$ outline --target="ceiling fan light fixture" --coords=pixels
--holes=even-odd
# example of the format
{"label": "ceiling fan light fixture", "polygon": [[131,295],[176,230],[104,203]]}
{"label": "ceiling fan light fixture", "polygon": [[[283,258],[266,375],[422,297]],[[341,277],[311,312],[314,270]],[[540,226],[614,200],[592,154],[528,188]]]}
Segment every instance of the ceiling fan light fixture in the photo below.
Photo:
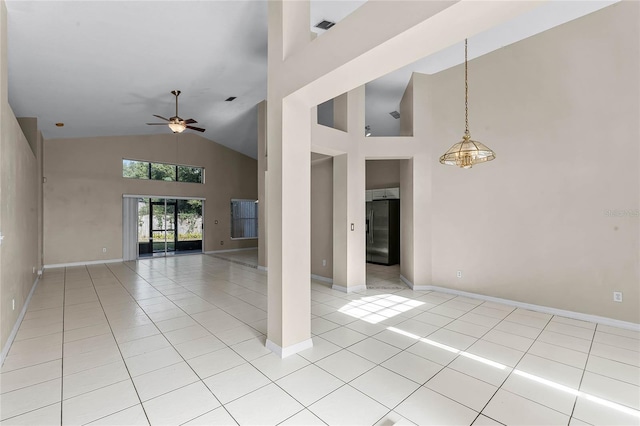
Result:
{"label": "ceiling fan light fixture", "polygon": [[181,133],[188,129],[200,132],[205,132],[204,128],[192,126],[192,124],[196,124],[198,122],[191,118],[185,120],[179,117],[178,112],[178,97],[181,93],[178,89],[170,92],[175,98],[175,103],[176,107],[175,111],[175,115],[170,118],[166,118],[162,116],[154,114],[153,116],[165,121],[161,123],[145,123],[148,125],[166,125],[170,128],[173,133]]}
{"label": "ceiling fan light fixture", "polygon": [[170,129],[171,129],[173,133],[182,133],[186,128],[186,124],[181,120],[172,120],[168,125]]}

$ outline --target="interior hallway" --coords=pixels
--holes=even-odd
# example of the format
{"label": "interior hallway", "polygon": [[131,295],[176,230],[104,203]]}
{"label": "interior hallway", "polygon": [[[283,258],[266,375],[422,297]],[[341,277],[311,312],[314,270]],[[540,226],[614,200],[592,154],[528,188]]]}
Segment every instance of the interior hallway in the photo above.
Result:
{"label": "interior hallway", "polygon": [[7,425],[88,424],[305,424],[389,425],[394,424],[513,424],[525,420],[532,424],[637,424],[640,420],[640,333],[436,292],[384,289],[347,294],[331,290],[325,283],[312,282],[311,320],[314,347],[282,360],[265,348],[266,318],[266,273],[205,254],[51,270],[45,271],[2,369],[1,421]]}

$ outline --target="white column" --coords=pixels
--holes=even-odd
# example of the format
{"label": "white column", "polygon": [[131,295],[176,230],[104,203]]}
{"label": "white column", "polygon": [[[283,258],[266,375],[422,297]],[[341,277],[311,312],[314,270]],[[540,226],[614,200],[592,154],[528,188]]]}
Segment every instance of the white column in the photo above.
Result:
{"label": "white column", "polygon": [[309,20],[308,2],[269,2],[269,69],[267,123],[267,163],[268,171],[267,194],[267,230],[269,237],[267,242],[268,264],[268,324],[267,347],[280,356],[285,357],[312,346],[310,330],[310,158],[311,116],[309,107],[292,96],[285,98],[282,92],[282,83],[286,77],[281,71],[283,58],[305,45],[310,39],[308,26]]}

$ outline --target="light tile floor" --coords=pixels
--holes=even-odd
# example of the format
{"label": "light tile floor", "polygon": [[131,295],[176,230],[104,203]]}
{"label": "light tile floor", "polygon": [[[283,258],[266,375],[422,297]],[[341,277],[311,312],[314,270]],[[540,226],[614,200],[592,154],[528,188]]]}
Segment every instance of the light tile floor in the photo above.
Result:
{"label": "light tile floor", "polygon": [[[47,270],[39,284],[1,371],[0,419],[3,425],[96,424],[109,425],[324,424],[373,425],[413,424],[424,425],[568,424],[573,425],[640,425],[640,333],[436,292],[416,292],[406,289],[371,289],[355,294],[340,293],[319,282],[312,282],[312,328],[314,347],[282,360],[266,350],[266,274],[249,267],[202,254],[115,264]],[[394,271],[375,268],[381,275],[379,280],[393,280]]]}
{"label": "light tile floor", "polygon": [[[395,265],[389,266],[367,263],[366,266],[366,285],[368,289],[386,289],[395,290],[408,289],[407,285],[402,282],[400,278],[400,265]],[[246,249],[242,250],[215,253],[209,255],[216,258],[227,260],[237,264],[258,268],[258,253],[257,249]]]}

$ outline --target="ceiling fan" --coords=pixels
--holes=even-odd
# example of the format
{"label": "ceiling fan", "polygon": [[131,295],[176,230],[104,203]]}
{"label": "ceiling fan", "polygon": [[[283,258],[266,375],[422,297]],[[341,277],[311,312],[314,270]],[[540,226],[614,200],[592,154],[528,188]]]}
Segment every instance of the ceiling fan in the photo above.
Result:
{"label": "ceiling fan", "polygon": [[168,119],[159,115],[153,115],[158,118],[159,118],[168,122],[169,123],[145,123],[148,125],[167,125],[171,129],[173,133],[182,133],[185,129],[189,129],[201,132],[203,132],[206,130],[203,128],[196,127],[189,125],[197,123],[197,121],[193,119],[184,120],[178,116],[178,97],[182,91],[176,90],[170,91],[175,97],[176,107],[176,111],[175,116]]}

